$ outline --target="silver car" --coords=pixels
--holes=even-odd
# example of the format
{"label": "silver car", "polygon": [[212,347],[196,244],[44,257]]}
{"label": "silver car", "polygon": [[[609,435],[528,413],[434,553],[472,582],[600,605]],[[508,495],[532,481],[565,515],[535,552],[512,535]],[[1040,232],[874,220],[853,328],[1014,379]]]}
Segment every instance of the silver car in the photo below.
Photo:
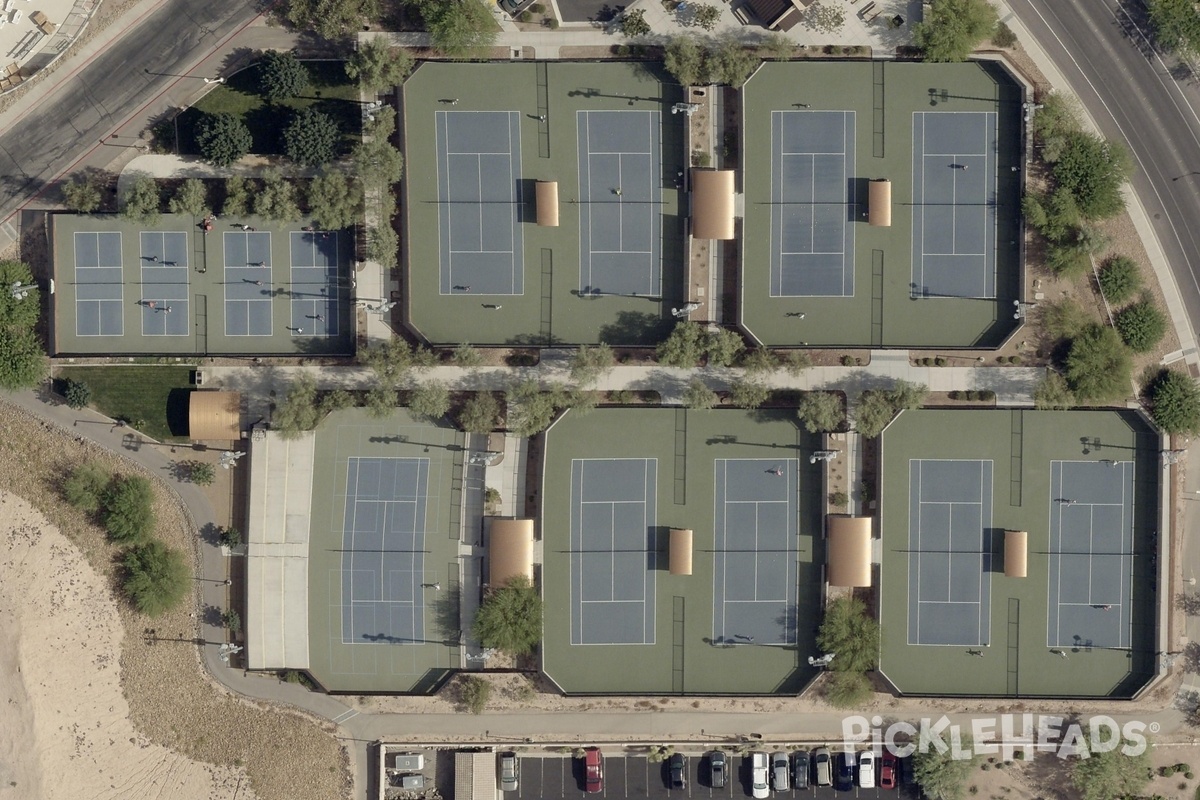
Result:
{"label": "silver car", "polygon": [[513,752],[502,752],[499,757],[499,789],[508,792],[516,792],[519,787],[519,768],[517,755]]}
{"label": "silver car", "polygon": [[785,792],[790,790],[789,759],[787,752],[776,752],[771,754],[771,768],[772,786],[775,791],[780,792]]}

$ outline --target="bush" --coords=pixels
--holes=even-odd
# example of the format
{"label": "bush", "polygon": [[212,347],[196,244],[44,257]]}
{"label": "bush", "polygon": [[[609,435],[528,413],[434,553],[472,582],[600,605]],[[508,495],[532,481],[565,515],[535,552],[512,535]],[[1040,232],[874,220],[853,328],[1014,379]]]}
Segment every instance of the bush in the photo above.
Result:
{"label": "bush", "polygon": [[1067,135],[1064,148],[1053,168],[1053,173],[1060,186],[1071,192],[1082,215],[1090,219],[1103,219],[1119,213],[1124,209],[1124,202],[1119,190],[1131,171],[1131,163],[1128,153],[1121,144],[1084,131],[1076,131]]}
{"label": "bush", "polygon": [[838,507],[846,507],[849,502],[849,496],[846,492],[838,491],[829,494],[828,503],[833,506]]}
{"label": "bush", "polygon": [[528,655],[534,652],[541,640],[543,611],[541,596],[537,589],[526,576],[518,576],[511,579],[502,587],[494,587],[487,593],[476,615],[473,630],[475,636],[484,647],[496,649],[512,656]]}
{"label": "bush", "polygon": [[67,378],[64,382],[63,391],[63,395],[69,408],[76,409],[81,409],[87,406],[90,401],[91,395],[90,387],[85,382],[76,380],[72,378]]}
{"label": "bush", "polygon": [[94,513],[100,509],[105,490],[110,478],[109,473],[100,465],[89,463],[77,465],[63,484],[63,494],[68,503],[77,508],[88,513]]}
{"label": "bush", "polygon": [[458,418],[459,426],[465,431],[471,433],[488,433],[494,430],[499,421],[500,406],[496,398],[491,392],[476,392],[470,396],[464,404]]}
{"label": "bush", "polygon": [[995,46],[1003,48],[1009,48],[1014,46],[1018,40],[1016,34],[1003,22],[999,22],[996,27],[992,35],[992,42]]}
{"label": "bush", "polygon": [[241,118],[228,113],[205,114],[197,124],[195,136],[202,158],[215,166],[226,167],[237,161],[250,152],[253,146],[253,140],[250,131]]}
{"label": "bush", "polygon": [[1146,295],[1139,301],[1118,312],[1115,317],[1115,326],[1122,339],[1134,352],[1143,353],[1153,350],[1166,334],[1168,325],[1167,317],[1155,304],[1152,298]]}
{"label": "bush", "polygon": [[1089,324],[1088,316],[1083,308],[1067,299],[1063,299],[1055,303],[1047,303],[1040,306],[1042,313],[1042,321],[1047,333],[1054,339],[1072,339],[1079,335]]}
{"label": "bush", "polygon": [[309,107],[296,114],[283,133],[285,154],[291,159],[299,164],[307,166],[320,166],[334,160],[341,132],[333,118],[314,107]]}
{"label": "bush", "polygon": [[861,707],[870,699],[872,692],[870,681],[865,674],[858,672],[846,672],[841,671],[830,673],[827,679],[825,695],[828,702],[836,708],[854,708]]}
{"label": "bush", "polygon": [[1065,378],[1056,372],[1050,371],[1046,375],[1036,388],[1034,394],[1035,407],[1039,410],[1068,410],[1074,403],[1074,399],[1069,386]]}
{"label": "bush", "polygon": [[1139,291],[1142,285],[1142,279],[1137,264],[1131,258],[1118,255],[1107,259],[1099,273],[1099,287],[1110,304],[1120,304],[1132,297]]}
{"label": "bush", "polygon": [[242,543],[242,534],[237,528],[231,527],[225,527],[220,530],[219,537],[220,544],[226,547],[231,548],[239,547]]}
{"label": "bush", "polygon": [[716,393],[701,380],[697,378],[690,381],[685,390],[683,398],[684,407],[694,410],[710,410],[718,404],[719,399]]}
{"label": "bush", "polygon": [[668,338],[659,344],[656,349],[656,356],[659,363],[665,366],[688,368],[696,367],[706,350],[707,338],[703,328],[698,323],[691,321],[684,321],[677,324]]}
{"label": "bush", "polygon": [[738,88],[744,84],[759,62],[756,56],[752,53],[738,40],[731,37],[724,37],[708,52],[705,69],[705,80],[710,83],[726,85]]}
{"label": "bush", "polygon": [[187,596],[191,583],[188,566],[182,554],[158,540],[153,539],[127,550],[124,561],[126,575],[123,588],[139,611],[150,616],[157,616],[176,607]]}
{"label": "bush", "polygon": [[1170,434],[1200,434],[1200,388],[1187,374],[1174,370],[1164,370],[1147,388],[1147,393],[1151,406],[1151,413],[1157,425]]}
{"label": "bush", "polygon": [[240,615],[236,609],[229,609],[222,613],[222,622],[227,629],[235,636],[242,630],[242,624]]}
{"label": "bush", "polygon": [[842,366],[856,366],[856,359],[852,356],[847,354],[841,357],[840,362]]}
{"label": "bush", "polygon": [[1126,396],[1129,392],[1131,357],[1116,331],[1110,328],[1094,324],[1085,327],[1073,341],[1067,359],[1067,380],[1076,398],[1081,401],[1109,402]]}
{"label": "bush", "polygon": [[938,367],[942,367],[946,366],[947,362],[946,358],[938,356],[934,360],[934,365]]}
{"label": "bush", "polygon": [[84,214],[89,214],[95,211],[100,207],[102,199],[100,181],[92,174],[74,178],[62,184],[61,189],[66,207],[70,210]]}
{"label": "bush", "polygon": [[733,330],[722,328],[708,334],[705,345],[709,365],[718,366],[730,366],[746,347],[740,334]]}
{"label": "bush", "polygon": [[430,381],[419,384],[411,393],[409,399],[409,408],[412,413],[419,417],[434,421],[439,420],[449,411],[451,403],[449,390],[445,384],[439,381]]}
{"label": "bush", "polygon": [[480,351],[468,343],[464,342],[457,345],[454,350],[451,357],[452,363],[456,366],[466,368],[471,368],[480,366],[483,362],[483,356]]}
{"label": "bush", "polygon": [[839,430],[844,426],[846,417],[845,409],[841,396],[833,392],[808,392],[803,395],[797,408],[797,415],[807,430],[811,433],[831,432]]}
{"label": "bush", "polygon": [[261,93],[272,102],[300,95],[308,88],[310,77],[307,69],[292,52],[267,51],[258,64]]}
{"label": "bush", "polygon": [[124,543],[137,543],[146,539],[154,527],[155,521],[152,507],[153,495],[150,482],[145,478],[138,476],[126,476],[115,479],[105,491],[102,497],[102,504],[104,511],[104,522],[109,535],[116,541]]}
{"label": "bush", "polygon": [[770,398],[770,389],[760,382],[752,380],[734,380],[731,385],[730,399],[734,405],[742,408],[753,409],[758,408]]}
{"label": "bush", "polygon": [[622,34],[628,37],[635,37],[648,35],[651,31],[651,27],[646,21],[644,17],[644,10],[627,10],[625,11],[619,24],[619,28]]}
{"label": "bush", "polygon": [[875,668],[879,645],[879,624],[868,612],[867,606],[862,600],[852,597],[842,597],[828,604],[817,635],[816,644],[824,653],[836,653],[837,657],[830,665],[831,670],[839,672],[865,672]]}

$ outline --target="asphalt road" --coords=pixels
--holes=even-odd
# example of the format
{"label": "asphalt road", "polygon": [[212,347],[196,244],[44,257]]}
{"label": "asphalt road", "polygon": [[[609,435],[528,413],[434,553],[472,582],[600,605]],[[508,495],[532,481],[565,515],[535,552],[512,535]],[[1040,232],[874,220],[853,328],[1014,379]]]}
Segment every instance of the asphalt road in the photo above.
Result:
{"label": "asphalt road", "polygon": [[1195,78],[1177,78],[1172,74],[1173,60],[1161,58],[1150,46],[1143,8],[1138,0],[1123,5],[1106,0],[1007,0],[1010,7],[1055,63],[1105,136],[1124,142],[1134,156],[1135,172],[1131,181],[1155,230],[1178,286],[1190,321],[1200,320],[1200,232],[1195,225],[1200,216],[1200,97]]}
{"label": "asphalt road", "polygon": [[[79,67],[69,63],[60,70],[76,70],[41,102],[0,133],[0,221],[5,221],[68,169],[84,161],[111,162],[112,152],[95,152],[98,148],[129,147],[138,130],[125,131],[115,140],[106,137],[133,118],[142,119],[145,110],[168,109],[182,96],[193,93],[204,83],[199,78],[183,77],[187,70],[256,17],[258,12],[248,0],[166,0],[108,47]],[[56,73],[49,82],[61,80]]]}

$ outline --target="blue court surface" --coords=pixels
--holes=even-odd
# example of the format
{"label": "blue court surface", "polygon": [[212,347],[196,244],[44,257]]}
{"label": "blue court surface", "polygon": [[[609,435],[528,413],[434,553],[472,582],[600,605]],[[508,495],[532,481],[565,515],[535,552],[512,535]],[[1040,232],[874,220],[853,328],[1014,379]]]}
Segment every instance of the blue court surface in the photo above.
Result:
{"label": "blue court surface", "polygon": [[74,232],[75,255],[74,276],[76,287],[76,334],[81,337],[104,336],[122,336],[124,331],[123,317],[124,303],[122,240],[120,232]]}
{"label": "blue court surface", "polygon": [[852,296],[854,292],[854,232],[851,224],[856,201],[854,187],[856,115],[854,111],[773,111],[771,116],[772,132],[771,174],[772,178],[771,272],[770,293],[771,297],[816,296]]}
{"label": "blue court surface", "polygon": [[223,233],[225,308],[225,336],[270,336],[272,332],[272,299],[277,290],[272,281],[271,232],[227,231]]}
{"label": "blue court surface", "polygon": [[910,484],[908,578],[908,644],[927,645],[986,646],[990,641],[990,602],[991,596],[993,463],[989,460],[949,460],[913,459],[909,461]]}
{"label": "blue court surface", "polygon": [[993,112],[914,112],[913,117],[913,197],[912,296],[918,297],[996,298],[996,271],[997,115]]}
{"label": "blue court surface", "polygon": [[662,236],[661,113],[657,111],[623,110],[619,111],[577,111],[580,212],[580,293],[585,296],[602,294],[657,297],[662,295]]}
{"label": "blue court surface", "polygon": [[520,113],[510,111],[450,112],[441,110],[435,114],[436,127],[440,250],[440,294],[517,295],[523,294],[523,266],[520,181],[521,177]]}
{"label": "blue court surface", "polygon": [[571,643],[575,645],[598,644],[655,644],[656,495],[657,459],[628,459],[576,459],[572,461],[571,498]]}
{"label": "blue court surface", "polygon": [[715,459],[714,464],[715,496],[714,523],[715,539],[713,613],[713,640],[715,644],[789,645],[797,643],[798,563],[798,504],[799,476],[797,459]]}
{"label": "blue court surface", "polygon": [[1049,590],[1047,646],[1054,647],[1129,648],[1132,637],[1133,505],[1135,464],[1131,461],[1055,461],[1051,462]]}
{"label": "blue court surface", "polygon": [[330,231],[291,231],[290,236],[291,266],[291,328],[294,335],[317,336],[337,336],[340,332],[340,321],[338,317],[339,296],[338,273],[338,233]]}
{"label": "blue court surface", "polygon": [[143,336],[186,336],[192,332],[189,284],[188,234],[184,231],[142,231],[139,235],[141,271],[141,327]]}
{"label": "blue court surface", "polygon": [[424,560],[426,513],[430,465],[428,458],[350,457],[347,464],[346,499],[342,546],[342,643],[422,644],[425,636],[425,606],[423,598],[425,581]]}

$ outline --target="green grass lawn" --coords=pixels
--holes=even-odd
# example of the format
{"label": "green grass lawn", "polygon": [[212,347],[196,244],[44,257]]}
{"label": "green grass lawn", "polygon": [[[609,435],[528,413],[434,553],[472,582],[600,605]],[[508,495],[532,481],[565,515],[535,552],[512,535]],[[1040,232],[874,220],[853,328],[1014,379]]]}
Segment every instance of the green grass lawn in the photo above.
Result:
{"label": "green grass lawn", "polygon": [[258,66],[254,65],[230,77],[225,85],[219,86],[178,117],[179,153],[187,155],[199,155],[195,137],[195,125],[204,114],[228,113],[241,117],[249,129],[253,138],[252,153],[266,155],[283,154],[283,131],[294,112],[315,106],[335,119],[342,132],[341,152],[346,152],[359,137],[361,126],[361,107],[358,101],[358,86],[346,77],[343,61],[305,61],[310,75],[310,86],[303,95],[271,104],[259,92]]}
{"label": "green grass lawn", "polygon": [[185,441],[188,433],[188,396],[193,388],[191,381],[192,368],[172,366],[122,366],[118,367],[68,367],[57,370],[55,377],[59,380],[70,378],[87,384],[91,391],[90,407],[112,418],[125,420],[136,426],[142,433],[161,441]]}

